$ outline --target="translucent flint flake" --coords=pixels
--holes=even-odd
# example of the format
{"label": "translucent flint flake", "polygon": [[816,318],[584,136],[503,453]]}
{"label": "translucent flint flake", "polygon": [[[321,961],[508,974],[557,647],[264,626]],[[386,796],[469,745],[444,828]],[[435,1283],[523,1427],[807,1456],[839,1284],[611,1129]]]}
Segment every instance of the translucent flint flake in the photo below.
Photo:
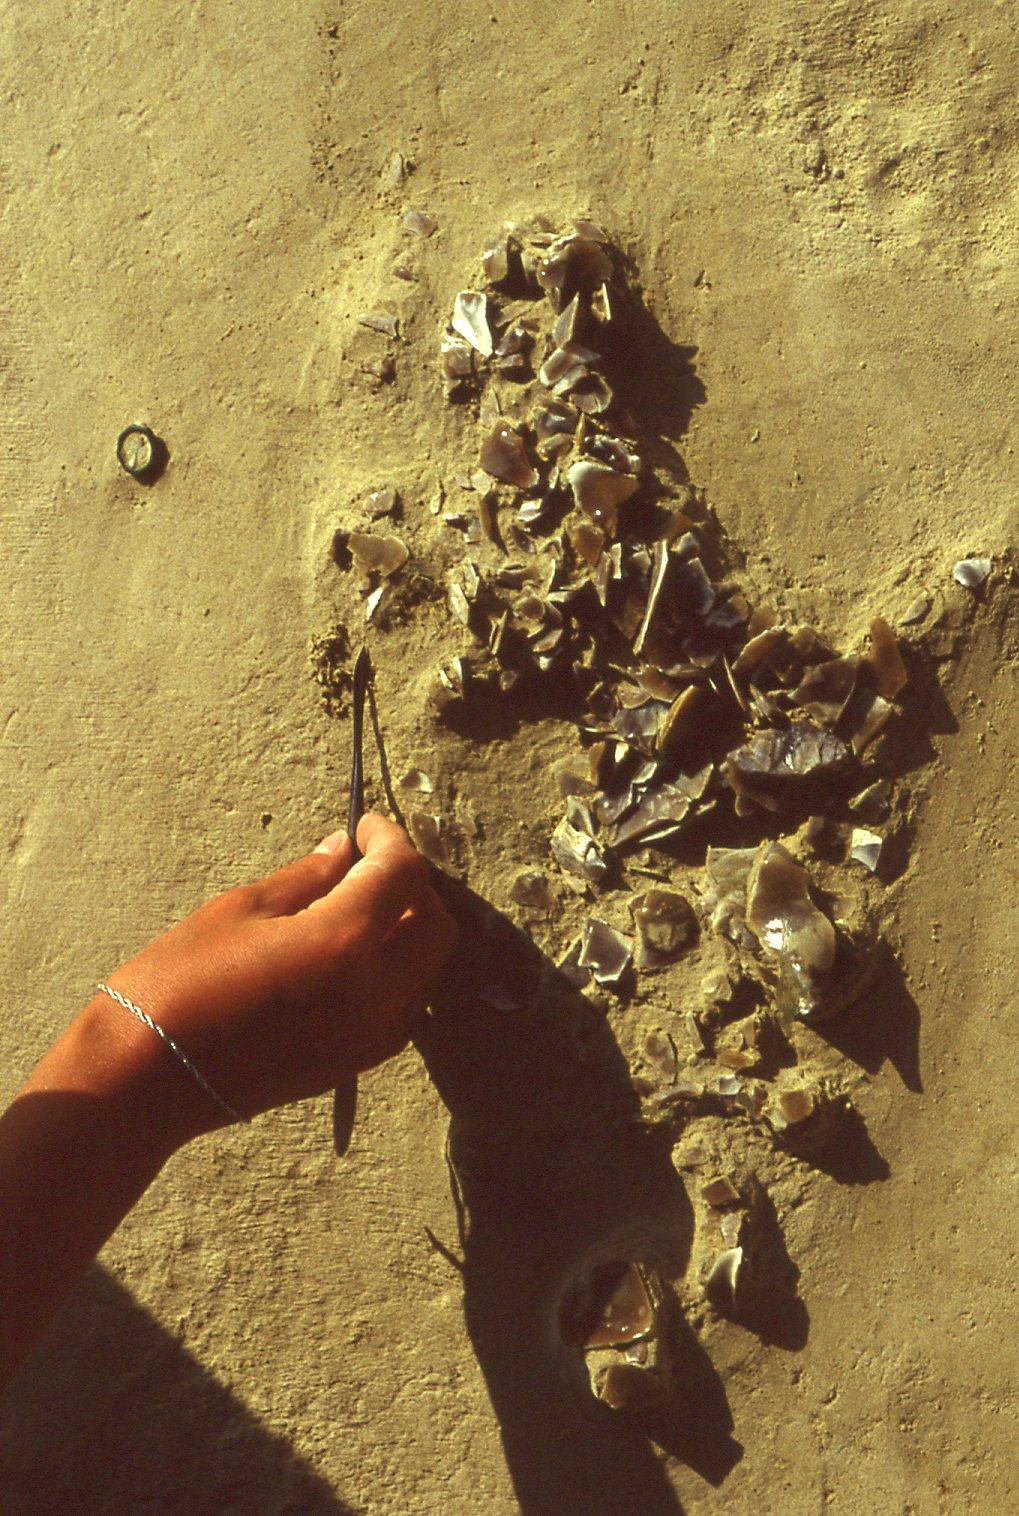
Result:
{"label": "translucent flint flake", "polygon": [[670,600],[676,612],[693,620],[703,618],[713,607],[716,597],[716,591],[699,557],[693,556],[679,563],[671,577]]}
{"label": "translucent flint flake", "polygon": [[612,259],[601,245],[593,239],[577,235],[557,238],[538,261],[536,275],[538,283],[548,296],[554,310],[560,313],[575,292],[592,293],[612,277]]}
{"label": "translucent flint flake", "polygon": [[404,773],[399,782],[400,788],[415,793],[428,794],[433,792],[434,787],[432,781],[426,773],[418,768],[410,768]]}
{"label": "translucent flint flake", "polygon": [[492,357],[494,349],[494,341],[489,323],[487,295],[473,291],[459,291],[455,298],[451,324],[454,331],[463,338],[482,356]]}
{"label": "translucent flint flake", "polygon": [[816,720],[832,723],[837,721],[855,689],[860,663],[859,657],[845,657],[811,665],[792,695],[793,702]]}
{"label": "translucent flint flake", "polygon": [[518,905],[547,914],[554,908],[555,901],[549,889],[546,875],[539,871],[524,871],[516,877],[510,890],[510,898]]}
{"label": "translucent flint flake", "polygon": [[461,339],[447,337],[442,341],[440,353],[442,370],[446,379],[454,384],[471,377],[474,371],[474,350],[471,345]]}
{"label": "translucent flint flake", "polygon": [[859,690],[848,715],[851,719],[851,743],[854,754],[860,755],[881,731],[894,713],[894,706],[880,695],[869,691]]}
{"label": "translucent flint flake", "polygon": [[757,848],[739,849],[709,847],[706,854],[705,867],[708,883],[703,892],[702,905],[710,913],[709,922],[712,931],[724,936],[738,945],[747,940],[745,926],[747,881],[751,868],[757,857]]}
{"label": "translucent flint flake", "polygon": [[664,889],[650,889],[635,900],[632,906],[636,938],[635,965],[641,971],[653,970],[674,961],[695,942],[698,932],[697,920],[690,902],[679,893]]}
{"label": "translucent flint flake", "polygon": [[913,625],[923,621],[929,612],[932,604],[930,597],[926,595],[919,595],[913,600],[899,618],[899,625]]}
{"label": "translucent flint flake", "polygon": [[679,753],[693,731],[694,713],[701,700],[702,692],[698,685],[690,685],[679,693],[668,709],[659,726],[656,742],[658,752],[665,758],[674,757]]}
{"label": "translucent flint flake", "polygon": [[424,238],[428,238],[436,231],[438,223],[436,219],[427,213],[414,209],[408,209],[403,218],[402,224],[404,229]]}
{"label": "translucent flint flake", "polygon": [[972,558],[957,561],[953,569],[953,576],[957,583],[972,591],[980,587],[986,580],[991,571],[993,561],[989,558]]}
{"label": "translucent flint flake", "polygon": [[777,966],[780,997],[788,1001],[779,1008],[806,1017],[820,1009],[820,995],[834,965],[836,946],[835,927],[811,900],[807,874],[780,843],[763,843],[747,881],[746,924],[758,939],[765,954]]}
{"label": "translucent flint flake", "polygon": [[871,646],[867,661],[876,690],[883,699],[894,700],[908,683],[908,674],[893,630],[885,618],[877,617],[872,620],[870,627]]}
{"label": "translucent flint flake", "polygon": [[648,1335],[654,1329],[655,1319],[654,1308],[642,1275],[634,1263],[620,1268],[607,1265],[620,1275],[613,1288],[610,1279],[606,1281],[612,1291],[602,1298],[584,1335],[583,1347],[588,1350],[630,1344]]}
{"label": "translucent flint flake", "polygon": [[619,983],[632,959],[632,941],[599,918],[590,918],[585,925],[579,962],[580,966],[590,968],[596,981],[600,984],[611,986]]}
{"label": "translucent flint flake", "polygon": [[570,395],[573,404],[587,415],[599,415],[608,410],[614,400],[613,392],[602,374],[590,373],[571,386]]}
{"label": "translucent flint flake", "polygon": [[390,535],[379,535],[355,532],[350,534],[347,544],[352,556],[364,573],[378,573],[384,577],[389,577],[405,565],[409,557],[409,550],[400,538]]}
{"label": "translucent flint flake", "polygon": [[851,835],[850,854],[853,859],[862,864],[873,874],[879,866],[883,845],[883,838],[879,835],[863,828],[854,828]]}
{"label": "translucent flint flake", "polygon": [[430,861],[443,869],[450,865],[450,857],[444,836],[440,818],[421,812],[411,812],[407,819],[408,830],[415,847]]}
{"label": "translucent flint flake", "polygon": [[493,237],[482,253],[481,259],[482,269],[487,280],[492,284],[499,284],[508,277],[510,262],[510,235],[504,228]]}
{"label": "translucent flint flake", "polygon": [[743,1258],[743,1250],[739,1246],[720,1253],[710,1269],[705,1282],[705,1292],[709,1300],[720,1310],[724,1312],[736,1311]]}
{"label": "translucent flint flake", "polygon": [[495,349],[496,356],[506,357],[528,352],[533,345],[534,339],[532,332],[522,325],[511,325],[505,331]]}
{"label": "translucent flint flake", "polygon": [[523,439],[511,426],[504,422],[500,422],[483,438],[480,456],[481,467],[494,478],[524,490],[533,488],[539,481],[540,477],[529,461]]}
{"label": "translucent flint flake", "polygon": [[567,482],[572,491],[576,505],[611,537],[615,535],[619,506],[634,495],[639,487],[639,479],[629,474],[621,473],[607,465],[583,459],[572,465],[567,475]]}
{"label": "translucent flint flake", "polygon": [[359,324],[369,329],[394,339],[398,336],[398,318],[387,313],[365,313],[357,318]]}
{"label": "translucent flint flake", "polygon": [[553,326],[552,338],[557,347],[561,348],[576,341],[580,333],[582,318],[580,296],[576,294],[559,316]]}
{"label": "translucent flint flake", "polygon": [[702,796],[712,770],[709,765],[691,778],[682,778],[670,783],[664,783],[648,791],[625,819],[617,823],[609,838],[612,847],[624,847],[642,838],[645,844],[663,840],[679,831],[694,802]]}
{"label": "translucent flint flake", "polygon": [[749,676],[769,655],[780,647],[788,640],[789,632],[785,626],[777,625],[759,631],[747,640],[733,664],[733,672],[738,676]]}
{"label": "translucent flint flake", "polygon": [[565,817],[557,826],[552,836],[550,844],[553,857],[565,871],[594,884],[605,877],[607,866],[594,839]]}
{"label": "translucent flint flake", "polygon": [[587,376],[591,365],[597,364],[598,354],[578,344],[570,343],[554,350],[541,366],[538,377],[545,387],[554,388],[557,394],[563,394]]}
{"label": "translucent flint flake", "polygon": [[785,730],[763,732],[729,755],[727,770],[732,788],[776,810],[781,801],[792,796],[809,780],[832,778],[844,768],[850,756],[844,742],[833,734],[809,721],[792,722]]}
{"label": "translucent flint flake", "polygon": [[636,475],[640,473],[641,461],[639,454],[630,450],[630,445],[617,438],[606,435],[595,435],[586,437],[585,444],[587,454],[593,459],[608,464],[619,471]]}
{"label": "translucent flint flake", "polygon": [[641,692],[643,696],[640,704],[633,707],[621,707],[612,719],[613,727],[625,741],[639,750],[649,753],[653,751],[656,734],[665,709],[661,703],[650,699],[645,692]]}
{"label": "translucent flint flake", "polygon": [[539,444],[561,437],[572,438],[577,429],[580,419],[579,413],[568,402],[552,398],[545,400],[535,408],[532,417],[532,424]]}

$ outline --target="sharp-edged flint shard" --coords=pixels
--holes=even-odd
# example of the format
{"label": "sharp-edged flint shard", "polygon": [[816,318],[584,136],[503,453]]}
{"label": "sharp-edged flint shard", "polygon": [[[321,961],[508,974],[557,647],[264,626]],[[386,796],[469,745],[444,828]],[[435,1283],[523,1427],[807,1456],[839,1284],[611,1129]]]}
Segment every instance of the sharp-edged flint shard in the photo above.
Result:
{"label": "sharp-edged flint shard", "polygon": [[456,384],[471,377],[474,372],[474,359],[472,346],[459,338],[446,337],[441,344],[440,356],[443,375],[452,384]]}
{"label": "sharp-edged flint shard", "polygon": [[631,1263],[625,1266],[615,1287],[593,1315],[595,1319],[586,1328],[582,1345],[586,1350],[625,1345],[640,1340],[651,1332],[655,1324],[654,1308],[642,1276],[636,1265]]}
{"label": "sharp-edged flint shard", "polygon": [[709,924],[712,931],[721,934],[737,944],[747,941],[746,920],[747,879],[758,854],[757,848],[739,849],[708,847],[705,863],[708,885],[702,896],[703,907],[710,913]]}
{"label": "sharp-edged flint shard", "polygon": [[511,240],[508,230],[504,229],[495,234],[482,253],[481,258],[482,269],[487,280],[495,286],[507,279],[509,273]]}
{"label": "sharp-edged flint shard", "polygon": [[407,819],[408,831],[415,846],[422,855],[441,868],[448,868],[451,862],[440,818],[423,812],[411,812]]}
{"label": "sharp-edged flint shard", "polygon": [[488,318],[488,297],[482,293],[474,291],[459,291],[455,298],[451,324],[454,331],[461,336],[478,352],[485,357],[492,357],[494,350],[494,341]]}
{"label": "sharp-edged flint shard", "polygon": [[862,864],[871,872],[876,872],[879,867],[884,840],[880,835],[863,828],[854,828],[851,835],[851,857]]}
{"label": "sharp-edged flint shard", "polygon": [[889,623],[883,617],[875,617],[870,624],[870,636],[871,646],[867,661],[877,693],[886,700],[894,700],[905,687],[908,681],[908,674],[899,647],[898,641]]}
{"label": "sharp-edged flint shard", "polygon": [[409,550],[402,540],[396,536],[354,532],[350,534],[347,545],[352,556],[364,573],[378,573],[386,579],[404,566],[409,559]]}
{"label": "sharp-edged flint shard", "polygon": [[609,838],[611,847],[621,848],[641,839],[646,843],[663,840],[678,832],[695,802],[704,794],[712,769],[708,766],[690,778],[681,777],[674,782],[661,784],[647,792],[627,817],[616,825]]}
{"label": "sharp-edged flint shard", "polygon": [[783,624],[767,627],[751,636],[744,645],[733,664],[733,673],[738,676],[749,676],[763,660],[789,640],[789,630]]}
{"label": "sharp-edged flint shard", "polygon": [[853,657],[845,657],[811,665],[792,695],[795,705],[807,711],[811,716],[820,721],[833,723],[837,721],[856,687],[860,659]]}
{"label": "sharp-edged flint shard", "polygon": [[632,959],[632,941],[598,918],[590,918],[585,925],[579,962],[580,966],[590,968],[597,983],[605,985],[616,985],[624,975]]}
{"label": "sharp-edged flint shard", "polygon": [[791,798],[805,781],[834,778],[849,762],[849,751],[843,741],[830,732],[808,721],[792,722],[786,729],[764,731],[729,755],[727,771],[732,787],[738,792],[776,808],[781,799]]}
{"label": "sharp-edged flint shard", "polygon": [[538,262],[536,273],[538,283],[548,296],[554,310],[560,313],[575,292],[592,293],[611,278],[613,270],[611,257],[599,243],[590,238],[578,235],[556,238]]}
{"label": "sharp-edged flint shard", "polygon": [[988,558],[971,558],[958,561],[954,566],[953,576],[957,583],[971,591],[979,588],[986,580],[991,572],[992,560]]}
{"label": "sharp-edged flint shard", "polygon": [[633,913],[636,938],[635,965],[638,970],[649,971],[673,962],[695,942],[698,932],[697,920],[690,902],[677,892],[665,889],[650,889],[634,902]]}
{"label": "sharp-edged flint shard", "polygon": [[758,939],[766,955],[778,965],[780,993],[786,989],[792,1002],[791,1008],[798,1016],[807,1016],[820,1009],[820,993],[830,975],[835,959],[836,939],[834,926],[810,899],[808,875],[780,843],[763,843],[747,881],[746,924]]}
{"label": "sharp-edged flint shard", "polygon": [[359,324],[369,329],[396,340],[398,334],[398,318],[387,313],[365,313],[357,318]]}
{"label": "sharp-edged flint shard", "polygon": [[658,607],[665,584],[669,566],[669,548],[666,542],[660,541],[655,544],[648,590],[648,596],[643,620],[633,645],[635,655],[640,655]]}
{"label": "sharp-edged flint shard", "polygon": [[539,871],[525,871],[518,875],[511,886],[510,897],[518,905],[547,914],[551,912],[555,903],[549,888],[545,874]]}
{"label": "sharp-edged flint shard", "polygon": [[639,480],[634,476],[620,472],[606,465],[582,459],[571,466],[567,475],[567,481],[572,491],[576,505],[611,537],[615,535],[619,506],[634,495],[639,487]]}
{"label": "sharp-edged flint shard", "polygon": [[524,490],[533,488],[539,481],[540,477],[529,461],[523,439],[514,429],[504,422],[500,422],[483,438],[480,456],[481,467],[494,478]]}
{"label": "sharp-edged flint shard", "polygon": [[424,238],[430,237],[435,231],[438,225],[436,218],[425,212],[411,208],[404,215],[402,224],[404,229]]}
{"label": "sharp-edged flint shard", "polygon": [[418,768],[412,767],[407,770],[399,781],[400,788],[411,792],[425,794],[432,794],[434,787],[433,782],[425,772]]}
{"label": "sharp-edged flint shard", "polygon": [[859,690],[846,717],[851,720],[851,743],[854,754],[860,755],[881,731],[894,713],[894,706],[880,695],[864,690]]}
{"label": "sharp-edged flint shard", "polygon": [[576,294],[558,317],[552,328],[552,339],[558,348],[562,348],[576,341],[580,335],[582,320],[580,296]]}
{"label": "sharp-edged flint shard", "polygon": [[607,866],[594,839],[565,817],[557,826],[552,836],[550,845],[553,857],[565,871],[593,883],[600,881],[607,873]]}
{"label": "sharp-edged flint shard", "polygon": [[743,1261],[743,1249],[737,1246],[720,1254],[710,1269],[705,1282],[705,1292],[710,1302],[723,1312],[734,1312],[737,1308],[741,1272]]}
{"label": "sharp-edged flint shard", "polygon": [[649,753],[653,752],[655,738],[664,708],[657,702],[645,698],[645,703],[630,708],[622,707],[617,711],[612,720],[613,727],[626,742],[641,751]]}
{"label": "sharp-edged flint shard", "polygon": [[701,687],[692,684],[678,694],[659,724],[657,739],[657,751],[665,758],[671,758],[678,754],[692,731],[693,714],[701,699]]}

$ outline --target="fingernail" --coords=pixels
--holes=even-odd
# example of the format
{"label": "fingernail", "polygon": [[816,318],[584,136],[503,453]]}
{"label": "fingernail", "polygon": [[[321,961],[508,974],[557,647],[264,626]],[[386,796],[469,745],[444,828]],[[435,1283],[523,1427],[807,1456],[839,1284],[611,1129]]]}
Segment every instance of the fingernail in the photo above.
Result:
{"label": "fingernail", "polygon": [[314,853],[334,854],[339,853],[346,833],[341,829],[330,834],[314,849]]}

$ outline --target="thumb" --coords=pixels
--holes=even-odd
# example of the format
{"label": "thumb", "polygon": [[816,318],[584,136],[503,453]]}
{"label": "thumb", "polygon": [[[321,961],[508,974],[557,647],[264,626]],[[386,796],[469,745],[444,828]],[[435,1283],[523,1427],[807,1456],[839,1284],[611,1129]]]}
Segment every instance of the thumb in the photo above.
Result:
{"label": "thumb", "polygon": [[256,885],[259,914],[270,916],[290,915],[299,912],[330,891],[345,877],[355,860],[354,848],[345,832],[339,831],[327,837],[314,851],[267,876]]}

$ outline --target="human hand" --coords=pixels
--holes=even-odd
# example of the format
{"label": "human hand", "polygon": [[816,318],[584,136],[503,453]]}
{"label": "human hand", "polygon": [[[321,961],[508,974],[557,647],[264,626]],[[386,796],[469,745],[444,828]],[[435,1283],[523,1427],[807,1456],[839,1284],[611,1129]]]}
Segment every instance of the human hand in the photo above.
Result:
{"label": "human hand", "polygon": [[[111,986],[142,1007],[181,1047],[214,1089],[245,1116],[330,1090],[397,1052],[406,1044],[429,985],[456,943],[457,929],[430,886],[427,865],[401,828],[377,815],[367,815],[358,828],[357,840],[364,857],[355,862],[348,837],[337,832],[309,855],[252,884],[226,891],[181,921],[108,979]],[[225,1123],[222,1113],[181,1066],[178,1144]],[[149,1052],[165,1061],[171,1057],[152,1032],[104,996],[89,1009],[96,1014],[123,1018],[115,1034],[122,1039],[151,1038]]]}

